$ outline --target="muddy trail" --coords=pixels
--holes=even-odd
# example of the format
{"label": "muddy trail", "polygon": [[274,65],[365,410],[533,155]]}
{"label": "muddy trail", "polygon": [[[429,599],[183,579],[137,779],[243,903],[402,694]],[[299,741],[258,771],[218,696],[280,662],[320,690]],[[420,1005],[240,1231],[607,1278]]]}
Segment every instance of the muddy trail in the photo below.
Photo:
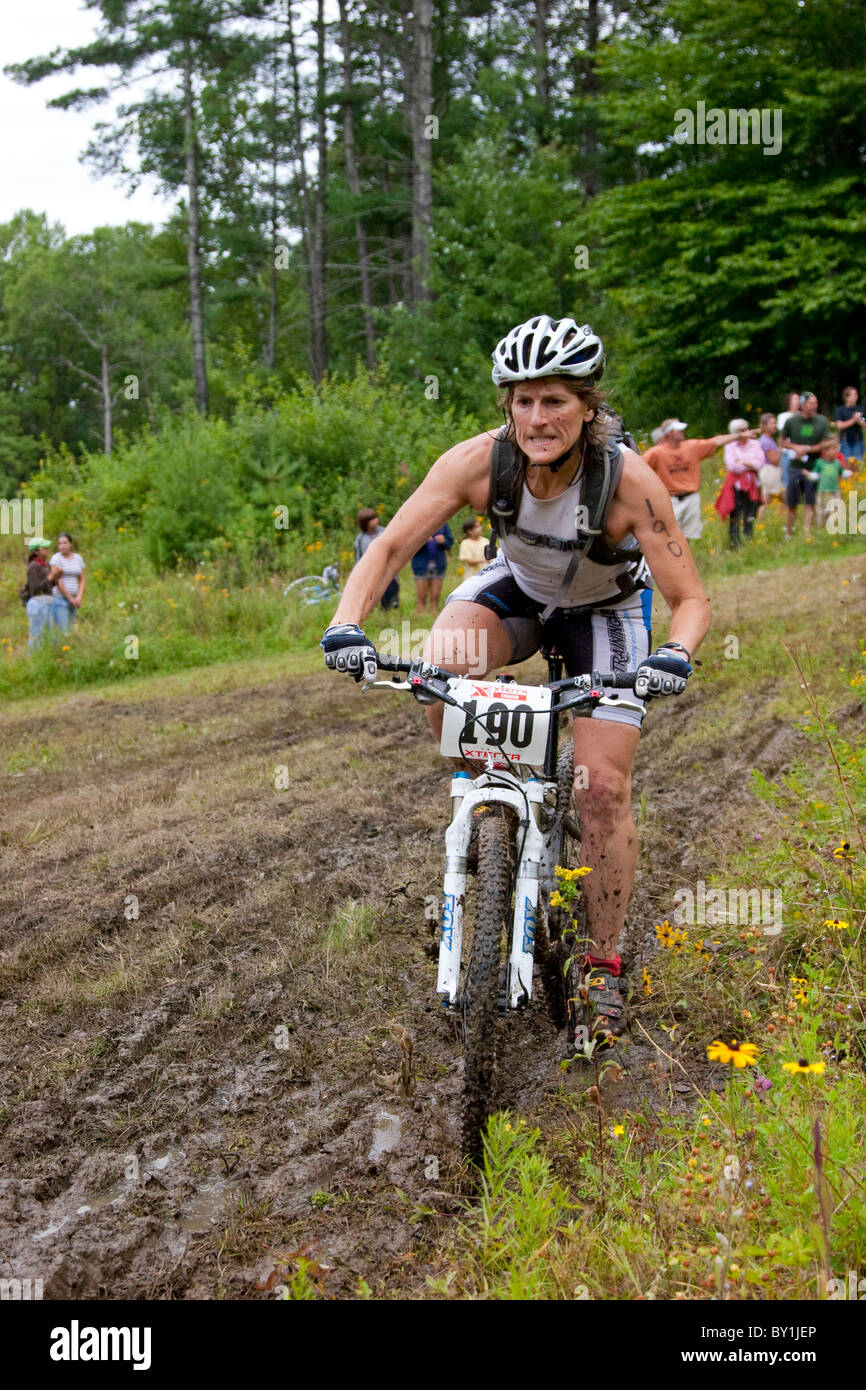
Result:
{"label": "muddy trail", "polygon": [[[239,666],[210,691],[166,688],[67,698],[46,715],[30,707],[3,714],[0,852],[2,856],[0,1178],[0,1276],[42,1278],[46,1298],[269,1298],[305,1258],[325,1297],[352,1298],[364,1279],[374,1297],[423,1296],[437,1237],[459,1208],[458,1100],[462,1067],[456,1030],[435,999],[435,943],[424,905],[438,892],[448,805],[446,775],[421,710],[408,699],[361,692],[325,673],[258,683]],[[710,695],[697,683],[681,700],[651,714],[639,752],[634,786],[642,824],[642,854],[627,943],[633,980],[652,949],[653,925],[670,910],[672,884],[694,881],[749,799],[748,768],[774,775],[799,751],[799,733],[752,710],[741,734],[722,729],[680,748]],[[586,1072],[561,1072],[562,1040],[548,1021],[540,991],[530,1016],[510,1019],[503,1103],[544,1123],[547,1104],[561,1086],[586,1087]],[[623,1081],[604,1095],[609,1110],[692,1106],[690,1083],[647,1064],[661,1055],[635,1026]],[[542,667],[530,662],[520,674],[539,679]]]}

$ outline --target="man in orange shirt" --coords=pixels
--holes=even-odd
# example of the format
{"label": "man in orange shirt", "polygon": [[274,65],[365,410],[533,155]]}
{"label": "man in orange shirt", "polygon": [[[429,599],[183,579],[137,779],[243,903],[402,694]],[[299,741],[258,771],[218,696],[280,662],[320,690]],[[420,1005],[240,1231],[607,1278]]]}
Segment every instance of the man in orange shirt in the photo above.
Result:
{"label": "man in orange shirt", "polygon": [[[724,445],[740,437],[728,434],[705,439],[686,440],[684,433],[688,425],[675,417],[662,422],[660,442],[649,449],[643,456],[644,460],[656,473],[670,494],[675,518],[686,538],[690,540],[700,538],[702,531],[700,499],[700,462]],[[748,431],[748,437],[755,437],[757,430]]]}

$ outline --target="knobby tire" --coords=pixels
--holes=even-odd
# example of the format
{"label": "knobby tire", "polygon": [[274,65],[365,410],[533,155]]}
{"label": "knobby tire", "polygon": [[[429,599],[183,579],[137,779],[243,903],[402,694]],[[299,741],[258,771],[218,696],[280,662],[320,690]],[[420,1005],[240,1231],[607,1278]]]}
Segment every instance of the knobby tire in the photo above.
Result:
{"label": "knobby tire", "polygon": [[498,1013],[503,944],[508,941],[511,922],[514,863],[511,818],[491,810],[482,822],[479,834],[474,935],[463,991],[464,1056],[465,1062],[462,1125],[462,1144],[464,1155],[478,1162],[483,1154],[482,1136],[489,1114],[495,1109]]}

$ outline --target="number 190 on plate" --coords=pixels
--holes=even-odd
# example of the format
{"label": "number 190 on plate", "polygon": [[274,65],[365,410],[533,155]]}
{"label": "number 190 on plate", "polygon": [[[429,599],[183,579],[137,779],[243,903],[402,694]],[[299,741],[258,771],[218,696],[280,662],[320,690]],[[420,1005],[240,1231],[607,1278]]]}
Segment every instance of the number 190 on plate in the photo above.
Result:
{"label": "number 190 on plate", "polygon": [[543,763],[547,742],[552,692],[542,687],[524,687],[517,684],[462,680],[450,684],[450,692],[460,706],[445,705],[440,749],[443,755],[487,762],[505,755],[515,763],[539,766]]}

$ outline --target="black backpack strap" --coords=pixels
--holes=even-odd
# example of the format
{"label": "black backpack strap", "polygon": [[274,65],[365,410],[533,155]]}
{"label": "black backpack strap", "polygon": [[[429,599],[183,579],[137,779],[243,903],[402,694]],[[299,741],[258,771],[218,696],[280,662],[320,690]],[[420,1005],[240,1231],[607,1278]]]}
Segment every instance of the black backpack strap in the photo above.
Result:
{"label": "black backpack strap", "polygon": [[492,528],[502,534],[516,519],[523,482],[522,456],[513,443],[501,432],[494,439],[491,451],[490,472],[490,485],[486,514]]}
{"label": "black backpack strap", "polygon": [[585,530],[590,536],[599,537],[603,536],[608,513],[619,483],[624,463],[622,452],[616,443],[611,443],[604,451],[601,462],[588,470],[584,483],[581,499],[587,510],[587,525],[580,530]]}
{"label": "black backpack strap", "polygon": [[486,559],[491,560],[496,557],[497,538],[513,528],[518,514],[523,483],[523,457],[502,431],[494,439],[491,450],[490,467],[490,482],[486,514],[492,533],[485,551]]}

